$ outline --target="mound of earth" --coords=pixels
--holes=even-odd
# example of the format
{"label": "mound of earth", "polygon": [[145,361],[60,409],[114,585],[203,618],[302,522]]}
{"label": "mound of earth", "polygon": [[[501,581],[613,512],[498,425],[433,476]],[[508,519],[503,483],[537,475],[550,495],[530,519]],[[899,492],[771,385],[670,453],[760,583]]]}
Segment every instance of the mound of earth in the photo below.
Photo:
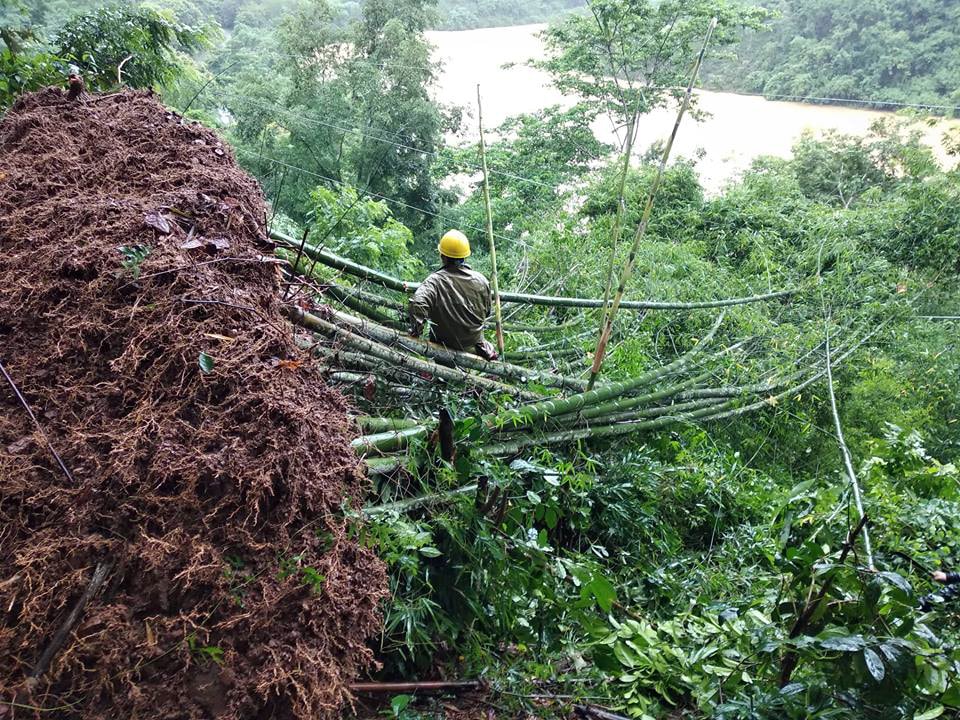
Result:
{"label": "mound of earth", "polygon": [[365,481],[348,443],[352,434],[344,399],[325,385],[282,319],[279,271],[267,248],[263,194],[212,132],[172,114],[148,93],[127,92],[74,102],[50,88],[21,99],[0,122],[0,407],[0,715],[34,715],[10,703],[44,709],[43,718],[321,718],[335,716],[348,696],[346,685],[373,657],[364,641],[379,629],[379,605],[387,587],[381,561],[356,541],[346,512],[360,503]]}

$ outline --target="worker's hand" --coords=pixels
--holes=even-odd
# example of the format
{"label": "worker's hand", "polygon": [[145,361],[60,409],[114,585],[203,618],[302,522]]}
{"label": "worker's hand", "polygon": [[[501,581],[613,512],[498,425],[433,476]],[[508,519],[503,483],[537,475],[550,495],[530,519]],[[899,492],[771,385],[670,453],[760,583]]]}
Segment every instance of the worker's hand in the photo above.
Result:
{"label": "worker's hand", "polygon": [[945,583],[947,580],[947,573],[940,571],[935,571],[932,575],[932,579],[937,582],[941,583]]}

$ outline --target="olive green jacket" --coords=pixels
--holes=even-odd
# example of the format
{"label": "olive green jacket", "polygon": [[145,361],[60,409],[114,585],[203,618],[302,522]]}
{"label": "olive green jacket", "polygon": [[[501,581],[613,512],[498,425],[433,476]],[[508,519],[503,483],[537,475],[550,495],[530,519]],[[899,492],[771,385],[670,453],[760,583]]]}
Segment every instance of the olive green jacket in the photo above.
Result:
{"label": "olive green jacket", "polygon": [[446,266],[428,276],[419,287],[409,302],[409,311],[413,326],[414,334],[419,335],[425,321],[429,319],[431,326],[431,339],[453,349],[473,352],[476,345],[483,341],[482,327],[491,314],[492,299],[490,285],[484,276],[464,265]]}

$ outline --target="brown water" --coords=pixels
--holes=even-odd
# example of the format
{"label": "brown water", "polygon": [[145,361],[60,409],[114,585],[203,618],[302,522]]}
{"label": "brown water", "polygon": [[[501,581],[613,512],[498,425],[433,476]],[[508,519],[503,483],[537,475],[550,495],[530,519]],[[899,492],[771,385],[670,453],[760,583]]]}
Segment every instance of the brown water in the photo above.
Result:
{"label": "brown water", "polygon": [[[791,147],[805,130],[822,131],[832,129],[855,135],[865,134],[872,123],[890,113],[844,107],[774,101],[731,93],[698,91],[699,108],[710,115],[700,123],[688,116],[681,127],[674,148],[674,156],[693,158],[699,149],[706,153],[697,164],[704,187],[713,194],[749,167],[754,158],[763,155],[789,157]],[[428,33],[428,38],[436,47],[435,55],[444,65],[436,96],[439,101],[464,106],[468,110],[463,139],[476,139],[476,95],[478,82],[482,93],[485,128],[494,128],[511,115],[532,112],[554,104],[569,105],[574,101],[550,86],[547,74],[523,65],[530,58],[545,56],[543,42],[535,35],[544,25],[530,25],[514,27]],[[676,108],[654,111],[641,120],[637,151],[642,154],[653,142],[667,139],[674,124]],[[943,120],[932,127],[924,126],[925,139],[945,165],[955,162],[944,153],[940,139],[949,122]],[[620,146],[609,119],[602,115],[593,126],[599,139]]]}

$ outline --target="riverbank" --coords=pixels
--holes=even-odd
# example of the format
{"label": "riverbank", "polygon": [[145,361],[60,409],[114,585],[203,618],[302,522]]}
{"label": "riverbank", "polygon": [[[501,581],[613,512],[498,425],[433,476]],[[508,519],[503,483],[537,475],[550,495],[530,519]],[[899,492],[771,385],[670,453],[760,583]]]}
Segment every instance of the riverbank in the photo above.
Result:
{"label": "riverbank", "polygon": [[[725,92],[697,91],[698,107],[709,115],[701,122],[688,118],[682,126],[675,145],[674,157],[700,158],[697,164],[706,192],[715,194],[749,167],[762,154],[789,158],[791,148],[806,129],[818,132],[832,130],[855,135],[865,134],[873,123],[894,113],[848,107],[767,100],[761,97]],[[475,112],[477,83],[483,95],[485,125],[492,129],[514,114],[530,113],[552,105],[569,106],[574,101],[551,86],[548,74],[525,65],[529,58],[545,56],[544,42],[537,35],[544,24],[461,31],[438,31],[426,33],[436,49],[434,57],[444,63],[435,95],[440,102],[464,106],[468,111],[462,134],[453,140],[470,141],[477,137]],[[675,108],[657,110],[641,118],[638,155],[670,133],[675,117]],[[958,162],[944,151],[941,140],[948,127],[960,125],[956,120],[938,120],[933,126],[922,125],[925,140],[947,168]],[[599,140],[618,144],[610,119],[601,116],[593,125]]]}

